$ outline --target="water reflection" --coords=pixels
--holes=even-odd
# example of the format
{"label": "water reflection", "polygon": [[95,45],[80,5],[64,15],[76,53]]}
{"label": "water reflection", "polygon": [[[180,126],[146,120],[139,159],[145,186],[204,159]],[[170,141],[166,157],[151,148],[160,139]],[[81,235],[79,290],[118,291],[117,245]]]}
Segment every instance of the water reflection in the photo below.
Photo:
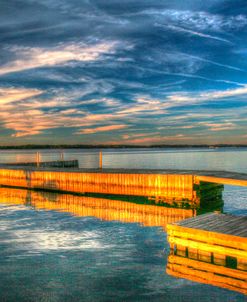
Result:
{"label": "water reflection", "polygon": [[175,250],[172,248],[168,260],[167,268],[166,272],[174,277],[183,278],[193,281],[212,285],[236,291],[242,293],[247,294],[247,259],[237,259],[219,254],[208,252],[198,249],[189,249],[182,246]]}
{"label": "water reflection", "polygon": [[54,210],[62,212],[68,212],[76,216],[88,217],[91,216],[104,220],[115,220],[124,222],[139,223],[145,226],[161,226],[165,228],[167,223],[175,222],[181,220],[195,216],[197,212],[197,210],[193,208],[177,208],[158,206],[147,204],[140,204],[136,203],[110,199],[80,196],[65,194],[59,194],[51,192],[39,191],[23,190],[11,188],[0,188],[1,203],[10,204],[20,204],[33,207],[33,208],[38,209]]}

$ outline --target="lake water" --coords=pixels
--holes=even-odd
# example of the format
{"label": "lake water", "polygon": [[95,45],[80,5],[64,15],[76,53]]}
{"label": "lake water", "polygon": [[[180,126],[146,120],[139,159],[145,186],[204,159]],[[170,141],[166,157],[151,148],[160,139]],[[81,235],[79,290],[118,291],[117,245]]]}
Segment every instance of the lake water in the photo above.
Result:
{"label": "lake water", "polygon": [[[228,148],[208,149],[204,148],[192,149],[159,149],[103,149],[103,168],[127,168],[168,169],[183,169],[206,170],[222,170],[247,173],[247,148]],[[58,160],[62,151],[64,154],[64,159],[78,159],[81,168],[97,168],[99,163],[99,150],[66,149],[64,150],[0,150],[0,163],[13,162],[20,162],[35,161],[37,152],[40,152],[42,161]]]}
{"label": "lake water", "polygon": [[[103,218],[102,211],[98,212],[92,206],[94,212],[88,216],[72,204],[69,208],[65,208],[59,201],[59,195],[50,193],[48,195],[20,190],[13,194],[0,188],[0,301],[36,302],[99,301],[146,301],[207,302],[211,301],[234,302],[246,301],[246,297],[241,293],[210,285],[193,282],[183,278],[176,278],[166,274],[167,257],[169,252],[169,248],[164,227],[156,225],[149,218],[149,225],[137,222],[139,218],[133,214],[124,219],[125,215],[121,210],[119,214],[120,219],[111,219],[111,215]],[[247,172],[246,149],[186,150],[143,150],[109,150],[103,151],[103,161],[104,167],[168,168],[220,170]],[[224,204],[224,212],[240,215],[247,215],[246,205],[247,201],[247,188],[226,186],[223,194]],[[87,150],[65,150],[65,158],[79,158],[81,167],[97,165],[98,153]],[[35,156],[33,151],[15,151],[0,151],[0,162],[9,162],[15,160],[23,161],[30,160]],[[45,160],[56,159],[60,156],[58,151],[39,150]]]}

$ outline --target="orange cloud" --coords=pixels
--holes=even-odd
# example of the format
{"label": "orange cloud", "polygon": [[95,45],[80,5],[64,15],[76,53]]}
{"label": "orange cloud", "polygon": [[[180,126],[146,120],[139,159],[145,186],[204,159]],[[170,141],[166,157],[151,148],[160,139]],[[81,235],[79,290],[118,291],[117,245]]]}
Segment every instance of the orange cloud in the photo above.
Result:
{"label": "orange cloud", "polygon": [[33,89],[15,88],[0,88],[0,105],[8,104],[30,98],[42,94],[42,91],[41,91],[37,89]]}
{"label": "orange cloud", "polygon": [[94,128],[84,129],[76,133],[79,134],[91,134],[99,132],[105,132],[118,130],[123,129],[128,127],[128,125],[121,124],[117,125],[113,125],[98,127]]}
{"label": "orange cloud", "polygon": [[236,129],[236,125],[234,123],[230,122],[214,123],[200,122],[199,124],[207,127],[212,131],[220,131],[231,130]]}
{"label": "orange cloud", "polygon": [[174,136],[158,136],[139,138],[131,139],[127,141],[125,142],[127,143],[140,144],[144,144],[161,143],[166,143],[164,142],[169,141],[185,140],[188,138],[183,135],[184,134],[178,134]]}

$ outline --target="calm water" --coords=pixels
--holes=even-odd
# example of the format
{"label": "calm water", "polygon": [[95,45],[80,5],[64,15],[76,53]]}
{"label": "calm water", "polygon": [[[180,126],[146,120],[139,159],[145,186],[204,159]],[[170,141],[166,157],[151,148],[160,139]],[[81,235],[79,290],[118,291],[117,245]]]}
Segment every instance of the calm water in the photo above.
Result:
{"label": "calm water", "polygon": [[[220,148],[218,149],[117,149],[119,150],[111,149],[103,150],[103,167],[108,168],[146,168],[159,169],[163,168],[170,169],[219,170],[223,170],[247,173],[247,148]],[[36,153],[37,151],[41,153],[41,157],[43,161],[58,160],[60,157],[61,150],[4,150],[6,151],[0,150],[0,162],[18,162],[35,161]],[[93,168],[98,167],[98,156],[99,150],[65,149],[67,150],[63,150],[65,159],[79,159],[80,167]]]}
{"label": "calm water", "polygon": [[[19,190],[17,195],[10,198],[6,201],[6,196],[0,191],[0,301],[36,301],[48,302],[79,301],[141,301],[212,302],[216,301],[229,302],[246,301],[246,297],[242,294],[218,287],[193,282],[185,279],[172,277],[166,274],[166,266],[169,249],[164,228],[156,226],[144,226],[138,223],[105,220],[91,216],[76,216],[74,210],[63,212],[57,209],[53,210],[49,209],[51,202],[56,204],[58,199],[57,195],[35,197],[29,195],[23,190]],[[172,168],[207,169],[226,170],[246,172],[246,150],[198,150],[194,151],[186,150],[163,151],[159,150],[140,150],[141,156],[136,150],[114,152],[110,150],[104,152],[104,166],[111,167]],[[247,188],[225,186],[224,197],[224,212],[247,215],[246,205],[247,201]],[[79,158],[82,166],[86,158],[92,159],[86,163],[92,166],[97,155],[90,155],[88,151],[66,150],[64,156]],[[16,159],[30,158],[33,152],[5,152],[0,152],[0,162]],[[41,151],[43,157],[56,159],[57,152]]]}

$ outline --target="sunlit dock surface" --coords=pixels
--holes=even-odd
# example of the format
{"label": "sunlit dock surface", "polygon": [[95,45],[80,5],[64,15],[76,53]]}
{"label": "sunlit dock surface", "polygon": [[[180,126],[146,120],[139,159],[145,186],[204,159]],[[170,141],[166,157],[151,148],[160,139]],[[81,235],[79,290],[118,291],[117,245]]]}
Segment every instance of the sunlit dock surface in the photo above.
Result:
{"label": "sunlit dock surface", "polygon": [[12,164],[8,166],[7,164],[0,164],[0,169],[6,169],[19,170],[23,168],[23,170],[36,171],[51,171],[55,172],[80,173],[117,174],[161,174],[174,175],[191,175],[195,177],[197,181],[203,181],[214,182],[224,184],[244,186],[247,186],[247,173],[243,173],[227,171],[196,170],[170,169],[127,169],[123,168],[119,169],[112,168],[94,169],[74,168],[72,167],[63,171],[63,168],[53,167],[43,167],[27,166],[19,164]]}
{"label": "sunlit dock surface", "polygon": [[204,175],[193,174],[189,174],[193,171],[165,170],[113,170],[115,169],[91,170],[74,169],[70,170],[39,168],[39,169],[30,167],[22,168],[13,167],[9,168],[5,167],[0,169],[0,185],[4,186],[28,188],[69,192],[84,194],[90,192],[100,194],[130,195],[151,197],[159,203],[164,203],[174,201],[187,201],[198,205],[206,195],[200,193],[207,192],[207,196],[211,196],[211,201],[215,202],[215,198],[220,199],[220,190],[223,191],[222,183],[247,185],[247,178],[246,174],[233,173],[227,172],[214,172],[217,177],[210,174],[211,172],[200,172]]}
{"label": "sunlit dock surface", "polygon": [[167,273],[177,277],[185,278],[190,280],[214,285],[247,294],[247,217],[243,216],[237,216],[231,215],[210,213],[170,224],[167,225],[168,240],[170,245],[170,255],[168,258]]}

